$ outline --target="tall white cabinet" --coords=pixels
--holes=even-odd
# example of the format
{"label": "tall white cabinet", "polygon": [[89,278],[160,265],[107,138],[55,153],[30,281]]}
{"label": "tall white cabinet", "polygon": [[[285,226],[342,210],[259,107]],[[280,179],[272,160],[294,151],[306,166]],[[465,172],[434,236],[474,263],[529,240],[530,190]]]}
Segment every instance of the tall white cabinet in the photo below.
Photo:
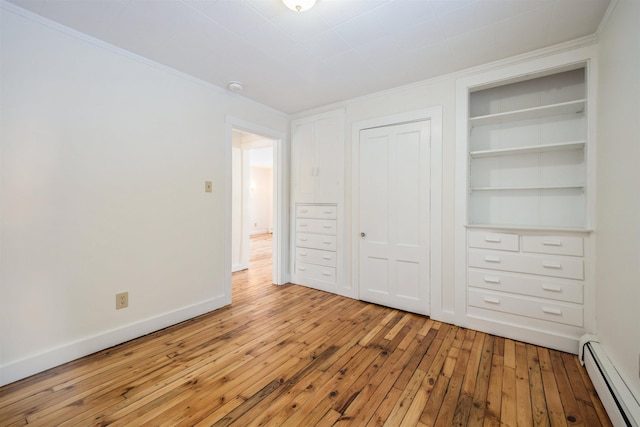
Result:
{"label": "tall white cabinet", "polygon": [[344,167],[344,110],[340,109],[295,120],[292,123],[291,155],[292,163],[291,167],[292,211],[292,282],[330,292],[342,294],[343,243]]}
{"label": "tall white cabinet", "polygon": [[560,55],[458,81],[458,133],[457,142],[458,188],[457,240],[459,244],[456,287],[458,321],[466,326],[509,337],[576,353],[579,337],[594,329],[592,275],[592,219],[593,135],[591,131],[595,64],[587,50]]}

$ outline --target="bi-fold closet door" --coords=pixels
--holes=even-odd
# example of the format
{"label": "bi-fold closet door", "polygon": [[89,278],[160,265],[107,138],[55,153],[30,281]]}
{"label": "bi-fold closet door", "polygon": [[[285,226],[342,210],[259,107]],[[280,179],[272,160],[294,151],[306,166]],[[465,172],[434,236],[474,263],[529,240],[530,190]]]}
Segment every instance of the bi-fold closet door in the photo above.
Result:
{"label": "bi-fold closet door", "polygon": [[359,138],[359,181],[353,183],[359,187],[358,222],[360,234],[358,251],[359,295],[362,300],[422,314],[429,314],[429,239],[430,157],[430,120],[417,121],[417,122],[378,127],[361,131]]}

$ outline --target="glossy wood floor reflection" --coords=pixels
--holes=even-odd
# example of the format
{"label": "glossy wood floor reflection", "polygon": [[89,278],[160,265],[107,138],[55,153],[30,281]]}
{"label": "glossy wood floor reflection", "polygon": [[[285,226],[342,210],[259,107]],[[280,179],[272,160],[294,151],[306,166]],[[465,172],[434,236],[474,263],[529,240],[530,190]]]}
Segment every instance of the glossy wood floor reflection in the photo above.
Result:
{"label": "glossy wood floor reflection", "polygon": [[294,285],[271,286],[270,235],[253,238],[251,270],[234,274],[233,305],[67,364],[0,389],[0,425],[53,425],[252,426],[379,426],[561,426],[570,425],[594,426],[611,425],[585,372],[575,356],[437,322],[427,318]]}

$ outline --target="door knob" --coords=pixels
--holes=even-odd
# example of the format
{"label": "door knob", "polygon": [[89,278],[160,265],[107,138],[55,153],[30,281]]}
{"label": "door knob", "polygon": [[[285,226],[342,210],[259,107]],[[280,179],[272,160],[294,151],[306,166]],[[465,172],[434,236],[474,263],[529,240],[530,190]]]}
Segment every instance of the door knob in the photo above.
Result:
{"label": "door knob", "polygon": [[362,232],[361,231],[360,235],[362,238],[366,237],[366,233]]}

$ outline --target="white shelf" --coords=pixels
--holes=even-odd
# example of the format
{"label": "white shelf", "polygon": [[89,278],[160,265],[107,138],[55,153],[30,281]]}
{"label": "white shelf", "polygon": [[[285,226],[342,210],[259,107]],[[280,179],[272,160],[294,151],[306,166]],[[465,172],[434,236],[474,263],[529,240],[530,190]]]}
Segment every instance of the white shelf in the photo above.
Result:
{"label": "white shelf", "polygon": [[541,226],[537,225],[523,226],[517,226],[505,224],[488,224],[472,223],[464,225],[468,229],[489,229],[505,231],[531,231],[554,232],[574,232],[589,233],[593,232],[593,228],[567,227]]}
{"label": "white shelf", "polygon": [[555,151],[562,151],[577,150],[584,149],[587,141],[573,141],[562,143],[546,144],[534,146],[529,146],[512,148],[485,150],[471,151],[469,154],[471,158],[479,158],[494,157],[514,155],[525,154],[531,154]]}
{"label": "white shelf", "polygon": [[479,191],[509,191],[532,190],[551,190],[574,189],[584,189],[584,185],[560,185],[558,186],[529,186],[507,187],[476,187],[470,188],[470,192]]}
{"label": "white shelf", "polygon": [[471,117],[469,121],[471,127],[485,125],[496,124],[506,122],[513,122],[521,120],[525,120],[576,113],[580,113],[584,111],[585,107],[585,99],[578,100],[554,104],[531,108],[475,117]]}

